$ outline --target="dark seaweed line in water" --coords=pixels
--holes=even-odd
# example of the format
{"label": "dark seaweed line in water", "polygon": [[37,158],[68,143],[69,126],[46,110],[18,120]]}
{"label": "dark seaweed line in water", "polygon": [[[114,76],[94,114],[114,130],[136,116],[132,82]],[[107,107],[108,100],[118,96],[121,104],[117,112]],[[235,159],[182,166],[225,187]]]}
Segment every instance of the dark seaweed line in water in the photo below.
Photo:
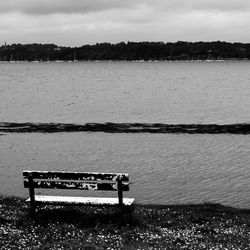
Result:
{"label": "dark seaweed line in water", "polygon": [[0,122],[0,132],[9,133],[30,133],[34,132],[41,133],[71,132],[95,132],[118,133],[177,133],[200,134],[220,134],[224,133],[237,134],[250,134],[250,124],[228,124],[224,125],[210,124],[176,124],[148,123],[88,123],[81,125],[74,124],[52,123],[16,123]]}

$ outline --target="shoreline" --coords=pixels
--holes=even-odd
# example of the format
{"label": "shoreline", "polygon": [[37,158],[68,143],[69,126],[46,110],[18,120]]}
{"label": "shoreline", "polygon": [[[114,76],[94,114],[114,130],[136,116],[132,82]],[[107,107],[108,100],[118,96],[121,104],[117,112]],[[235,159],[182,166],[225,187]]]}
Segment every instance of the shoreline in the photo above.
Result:
{"label": "shoreline", "polygon": [[0,122],[0,133],[46,133],[69,132],[95,132],[118,133],[173,133],[177,134],[181,133],[192,134],[250,134],[250,123],[228,124],[221,125],[217,124],[174,124],[152,123],[114,123],[110,122],[102,123],[92,123],[78,124],[56,123],[32,123],[30,122],[24,123],[4,122]]}
{"label": "shoreline", "polygon": [[24,203],[24,199],[19,197],[7,197],[0,196],[0,248],[3,249],[77,249],[150,249],[154,248],[161,249],[250,249],[250,209],[241,209],[224,206],[218,204],[180,205],[145,205],[135,204],[134,210],[132,215],[119,212],[119,210],[112,208],[107,208],[48,206],[44,206],[38,210],[35,218],[30,218],[28,206]]}

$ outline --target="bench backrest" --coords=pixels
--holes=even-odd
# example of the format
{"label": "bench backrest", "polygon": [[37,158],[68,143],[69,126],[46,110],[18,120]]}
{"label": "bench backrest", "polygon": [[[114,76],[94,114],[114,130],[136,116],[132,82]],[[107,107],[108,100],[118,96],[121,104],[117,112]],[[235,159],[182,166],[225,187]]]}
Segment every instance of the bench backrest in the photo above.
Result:
{"label": "bench backrest", "polygon": [[62,172],[54,171],[23,171],[24,183],[24,188],[43,188],[66,189],[80,189],[85,190],[116,191],[129,191],[129,174],[119,173],[101,173],[79,172],[72,172],[60,171]]}

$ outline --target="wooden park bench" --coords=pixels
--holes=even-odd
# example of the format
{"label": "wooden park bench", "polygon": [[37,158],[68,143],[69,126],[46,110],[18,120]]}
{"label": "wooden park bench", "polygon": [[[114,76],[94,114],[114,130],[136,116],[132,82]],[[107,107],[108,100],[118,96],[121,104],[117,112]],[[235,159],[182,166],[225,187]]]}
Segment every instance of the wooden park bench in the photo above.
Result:
{"label": "wooden park bench", "polygon": [[[29,193],[30,197],[25,201],[30,203],[31,213],[35,212],[36,205],[48,204],[61,205],[79,205],[102,206],[117,206],[121,208],[130,208],[134,201],[134,198],[123,198],[123,191],[129,191],[129,174],[113,173],[70,172],[60,171],[62,172],[54,171],[23,171],[24,183],[24,187],[29,189]],[[96,191],[117,191],[118,195],[118,198],[94,197],[83,197],[59,196],[35,195],[35,188],[58,189],[74,189]]]}

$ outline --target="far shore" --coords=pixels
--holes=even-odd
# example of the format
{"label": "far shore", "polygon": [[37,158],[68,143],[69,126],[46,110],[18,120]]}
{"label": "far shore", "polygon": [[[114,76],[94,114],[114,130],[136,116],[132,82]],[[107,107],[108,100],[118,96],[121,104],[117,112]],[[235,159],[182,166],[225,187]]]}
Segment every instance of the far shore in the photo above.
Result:
{"label": "far shore", "polygon": [[127,214],[116,208],[108,208],[48,206],[44,206],[38,209],[34,218],[29,215],[29,207],[25,202],[23,198],[17,197],[8,197],[0,196],[0,247],[2,250],[7,249],[250,249],[250,209],[241,209],[223,206],[219,204],[179,205],[144,205],[136,204],[132,214]]}

